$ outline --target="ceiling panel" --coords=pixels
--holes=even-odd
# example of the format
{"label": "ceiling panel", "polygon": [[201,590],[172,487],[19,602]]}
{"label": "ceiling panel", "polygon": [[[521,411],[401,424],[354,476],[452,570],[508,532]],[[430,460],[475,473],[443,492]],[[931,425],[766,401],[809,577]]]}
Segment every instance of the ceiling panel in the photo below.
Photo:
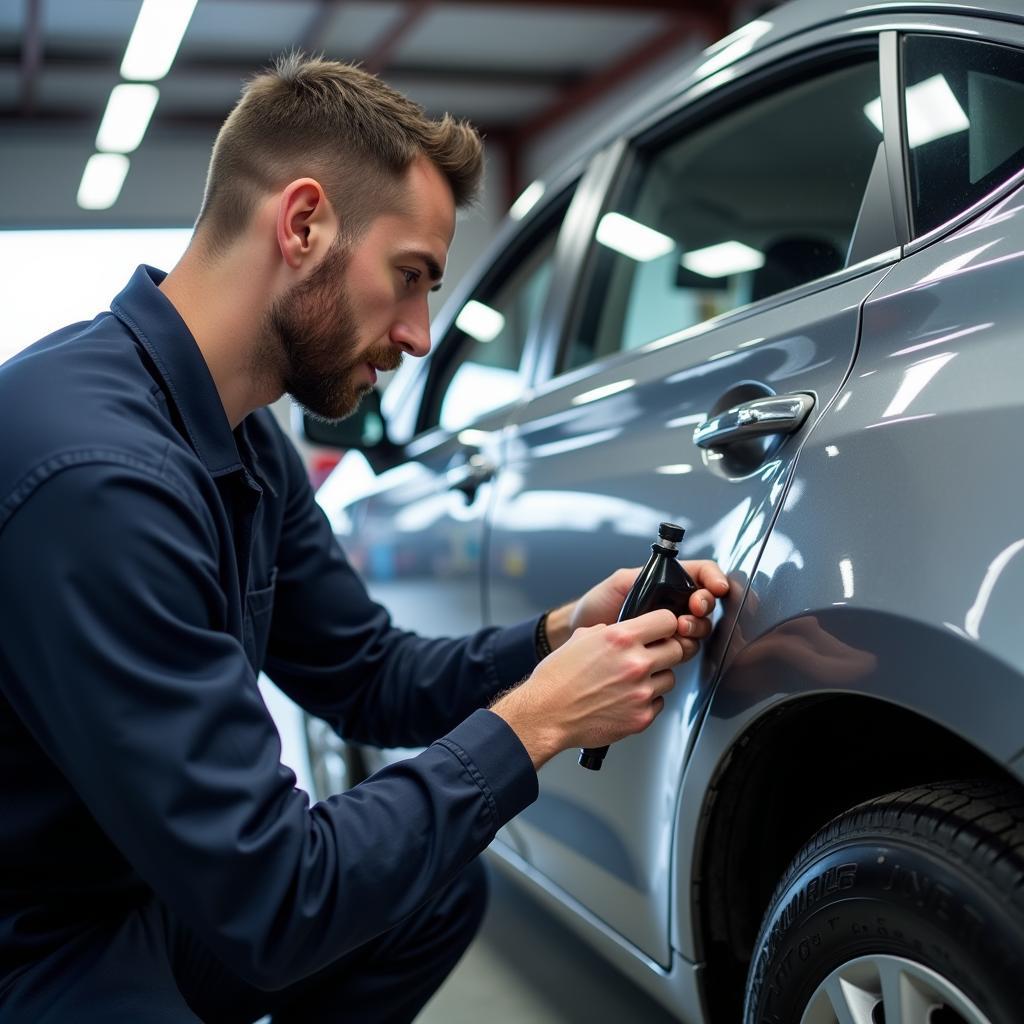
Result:
{"label": "ceiling panel", "polygon": [[57,68],[48,68],[44,66],[37,83],[37,106],[44,108],[50,107],[63,112],[94,112],[97,129],[112,88],[121,81],[116,68],[104,69],[69,70]]}
{"label": "ceiling panel", "polygon": [[[122,55],[130,36],[141,5],[141,0],[43,0],[42,4],[45,45],[56,45],[83,50],[98,47],[105,49],[112,48]],[[7,5],[14,0],[3,0]],[[17,0],[20,5],[25,0]]]}
{"label": "ceiling panel", "polygon": [[541,86],[518,86],[514,90],[502,85],[475,84],[471,86],[445,83],[441,84],[420,78],[401,76],[387,76],[389,81],[434,116],[448,112],[458,117],[464,117],[476,124],[485,126],[500,126],[517,124],[537,110],[554,101],[557,94],[555,90]]}
{"label": "ceiling panel", "polygon": [[316,0],[245,0],[202,0],[196,7],[180,51],[184,58],[222,55],[234,58],[251,54],[257,62],[264,62],[273,56],[298,44],[320,7]]}
{"label": "ceiling panel", "polygon": [[19,100],[21,89],[21,77],[18,71],[12,67],[0,68],[0,106],[12,106]]}
{"label": "ceiling panel", "polygon": [[394,63],[561,70],[596,67],[651,38],[665,22],[664,16],[656,13],[628,11],[622,13],[536,6],[517,6],[472,7],[466,4],[442,4],[433,9],[414,27],[394,56]]}
{"label": "ceiling panel", "polygon": [[18,37],[23,30],[24,22],[25,3],[4,2],[0,4],[0,37]]}
{"label": "ceiling panel", "polygon": [[191,72],[187,75],[172,75],[158,84],[162,93],[154,117],[172,115],[200,115],[218,119],[225,117],[241,95],[245,76],[233,73],[207,72]]}
{"label": "ceiling panel", "polygon": [[322,37],[321,47],[332,59],[363,59],[403,15],[407,4],[383,0],[378,3],[354,2],[337,5]]}

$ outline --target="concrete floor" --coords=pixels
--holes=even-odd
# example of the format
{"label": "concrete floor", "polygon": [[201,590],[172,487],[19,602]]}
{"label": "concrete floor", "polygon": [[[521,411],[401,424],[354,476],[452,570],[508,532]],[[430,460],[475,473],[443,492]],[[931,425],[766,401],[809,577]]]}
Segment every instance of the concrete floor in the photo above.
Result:
{"label": "concrete floor", "polygon": [[674,1024],[674,1018],[600,958],[592,950],[496,870],[490,867],[491,899],[481,932],[458,966],[417,1019],[417,1024],[626,1024]]}

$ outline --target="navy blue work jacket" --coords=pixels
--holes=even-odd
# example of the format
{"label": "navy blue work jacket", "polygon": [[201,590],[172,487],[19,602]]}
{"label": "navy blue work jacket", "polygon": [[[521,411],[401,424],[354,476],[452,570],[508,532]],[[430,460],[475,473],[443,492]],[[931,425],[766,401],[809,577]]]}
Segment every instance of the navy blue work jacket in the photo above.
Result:
{"label": "navy blue work jacket", "polygon": [[[0,994],[51,951],[157,897],[169,906],[240,977],[265,989],[287,986],[399,922],[455,876],[538,792],[533,764],[513,731],[483,705],[536,666],[532,622],[458,639],[426,639],[394,628],[348,564],[313,496],[303,464],[267,409],[255,412],[232,433],[206,362],[185,324],[159,288],[162,273],[142,266],[104,314],[43,339],[0,367]],[[261,668],[302,707],[327,719],[353,740],[386,746],[429,745],[424,753],[312,806],[280,759],[279,736],[256,685]]]}

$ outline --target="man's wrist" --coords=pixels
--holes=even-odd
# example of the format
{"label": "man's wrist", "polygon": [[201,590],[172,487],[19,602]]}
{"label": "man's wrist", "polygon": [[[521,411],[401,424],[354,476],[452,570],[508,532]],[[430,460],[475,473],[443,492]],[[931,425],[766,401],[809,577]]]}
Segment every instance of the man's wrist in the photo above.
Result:
{"label": "man's wrist", "polygon": [[544,616],[542,621],[548,644],[552,651],[557,649],[565,643],[571,636],[570,622],[572,613],[575,607],[575,602],[551,610]]}
{"label": "man's wrist", "polygon": [[528,684],[524,683],[501,696],[490,706],[489,710],[503,719],[516,734],[526,750],[536,771],[563,749],[557,730],[547,723],[539,719],[530,706],[530,702],[521,691]]}

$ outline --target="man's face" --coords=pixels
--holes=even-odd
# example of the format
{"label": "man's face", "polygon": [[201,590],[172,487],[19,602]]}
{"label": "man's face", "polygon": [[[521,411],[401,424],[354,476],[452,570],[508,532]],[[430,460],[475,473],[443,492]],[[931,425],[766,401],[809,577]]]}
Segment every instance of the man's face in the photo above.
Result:
{"label": "man's face", "polygon": [[401,212],[390,212],[377,217],[357,240],[347,244],[340,235],[310,275],[274,304],[267,316],[268,338],[278,343],[283,389],[311,414],[333,421],[351,414],[376,381],[377,372],[398,369],[404,353],[425,356],[430,347],[428,294],[441,277],[454,230],[454,204],[448,183],[432,164],[423,159],[415,161],[407,173],[405,201]]}

